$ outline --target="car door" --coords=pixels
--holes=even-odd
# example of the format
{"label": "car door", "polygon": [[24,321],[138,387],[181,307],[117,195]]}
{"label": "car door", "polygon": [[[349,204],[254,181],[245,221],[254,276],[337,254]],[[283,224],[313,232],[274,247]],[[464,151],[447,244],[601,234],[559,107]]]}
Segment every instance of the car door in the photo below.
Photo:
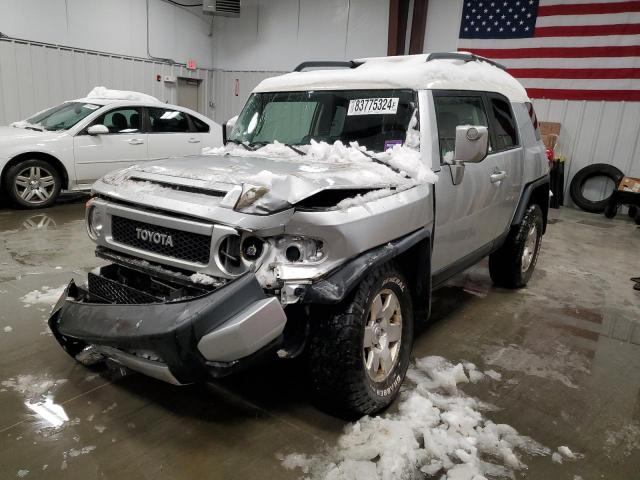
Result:
{"label": "car door", "polygon": [[524,173],[524,151],[519,138],[517,124],[511,104],[507,98],[497,93],[487,93],[485,97],[487,109],[489,116],[492,149],[490,153],[491,161],[495,163],[495,170],[503,179],[495,183],[496,191],[496,197],[492,206],[493,211],[491,228],[500,233],[505,233],[508,229],[520,198]]}
{"label": "car door", "polygon": [[434,242],[432,261],[432,271],[437,280],[437,275],[474,259],[479,255],[486,254],[497,236],[494,206],[500,199],[501,181],[494,181],[502,176],[499,169],[503,162],[498,162],[492,152],[493,145],[489,147],[489,155],[479,163],[466,163],[463,178],[458,184],[454,184],[451,164],[454,156],[455,138],[456,127],[462,125],[476,125],[489,127],[489,121],[484,94],[480,92],[446,91],[434,91],[433,94],[440,152],[440,169],[437,173],[439,178],[435,185],[436,200]]}
{"label": "car door", "polygon": [[147,107],[149,131],[149,158],[153,160],[162,158],[171,157],[193,155],[201,153],[201,142],[200,133],[194,132],[187,113],[172,108],[154,107]]}
{"label": "car door", "polygon": [[[141,107],[127,106],[112,109],[99,116],[86,127],[75,135],[73,144],[77,182],[83,184],[92,183],[110,171],[121,169],[139,162],[147,160],[147,134],[143,132],[141,124],[142,112]],[[89,135],[86,130],[93,125],[105,125],[110,133],[98,135]]]}

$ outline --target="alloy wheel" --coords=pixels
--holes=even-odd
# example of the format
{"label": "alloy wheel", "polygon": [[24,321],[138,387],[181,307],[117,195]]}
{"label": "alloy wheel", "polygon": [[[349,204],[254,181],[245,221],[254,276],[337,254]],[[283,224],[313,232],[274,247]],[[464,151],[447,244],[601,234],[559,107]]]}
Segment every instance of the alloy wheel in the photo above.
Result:
{"label": "alloy wheel", "polygon": [[364,331],[363,352],[363,359],[365,368],[370,379],[377,383],[386,380],[398,362],[400,351],[402,335],[402,315],[400,302],[396,294],[391,289],[384,289],[377,294],[370,307]]}
{"label": "alloy wheel", "polygon": [[15,177],[14,186],[17,196],[26,202],[36,205],[43,203],[50,199],[56,188],[55,179],[51,172],[44,167],[36,166],[31,166],[24,169]]}

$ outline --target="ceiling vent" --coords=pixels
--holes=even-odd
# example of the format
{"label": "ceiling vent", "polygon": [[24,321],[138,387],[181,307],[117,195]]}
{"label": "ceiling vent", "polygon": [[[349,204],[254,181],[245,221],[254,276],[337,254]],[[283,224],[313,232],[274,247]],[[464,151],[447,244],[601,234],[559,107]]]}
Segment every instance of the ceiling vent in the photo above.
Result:
{"label": "ceiling vent", "polygon": [[240,16],[240,0],[203,0],[203,13],[205,14],[217,16],[234,17],[236,18]]}

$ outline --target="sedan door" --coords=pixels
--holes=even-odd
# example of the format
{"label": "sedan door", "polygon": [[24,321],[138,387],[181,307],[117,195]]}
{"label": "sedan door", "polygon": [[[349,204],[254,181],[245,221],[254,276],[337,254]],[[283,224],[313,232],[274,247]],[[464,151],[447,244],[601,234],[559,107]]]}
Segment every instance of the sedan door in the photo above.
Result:
{"label": "sedan door", "polygon": [[451,92],[437,91],[433,94],[437,121],[441,163],[441,168],[438,173],[439,179],[435,184],[436,212],[432,268],[437,283],[439,274],[446,276],[447,270],[455,268],[489,253],[493,241],[501,233],[496,230],[495,205],[501,199],[501,169],[502,164],[491,153],[479,163],[466,163],[463,177],[459,183],[455,185],[451,164],[454,158],[455,136],[456,127],[463,125],[489,126],[483,92]]}
{"label": "sedan door", "polygon": [[[110,172],[147,160],[147,134],[142,132],[141,123],[141,108],[128,106],[111,109],[98,117],[74,137],[74,152],[77,181],[81,184],[90,184]],[[87,131],[88,127],[94,125],[105,125],[110,133],[98,135],[89,135]]]}
{"label": "sedan door", "polygon": [[148,152],[150,160],[170,157],[183,156],[200,154],[202,149],[200,134],[196,132],[192,131],[192,127],[187,114],[181,111],[169,108],[147,107],[149,126],[149,152]]}

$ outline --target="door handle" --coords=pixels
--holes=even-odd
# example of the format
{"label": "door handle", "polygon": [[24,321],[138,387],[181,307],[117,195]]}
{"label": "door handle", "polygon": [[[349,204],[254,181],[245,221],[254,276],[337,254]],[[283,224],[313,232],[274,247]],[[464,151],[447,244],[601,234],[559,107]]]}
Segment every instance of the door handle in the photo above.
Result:
{"label": "door handle", "polygon": [[506,178],[507,176],[507,172],[505,171],[500,171],[496,170],[495,172],[490,175],[490,179],[491,183],[496,183]]}
{"label": "door handle", "polygon": [[200,143],[200,140],[196,138],[191,138],[187,141],[190,143]]}
{"label": "door handle", "polygon": [[140,145],[144,143],[145,142],[141,139],[132,139],[127,142],[131,145]]}

